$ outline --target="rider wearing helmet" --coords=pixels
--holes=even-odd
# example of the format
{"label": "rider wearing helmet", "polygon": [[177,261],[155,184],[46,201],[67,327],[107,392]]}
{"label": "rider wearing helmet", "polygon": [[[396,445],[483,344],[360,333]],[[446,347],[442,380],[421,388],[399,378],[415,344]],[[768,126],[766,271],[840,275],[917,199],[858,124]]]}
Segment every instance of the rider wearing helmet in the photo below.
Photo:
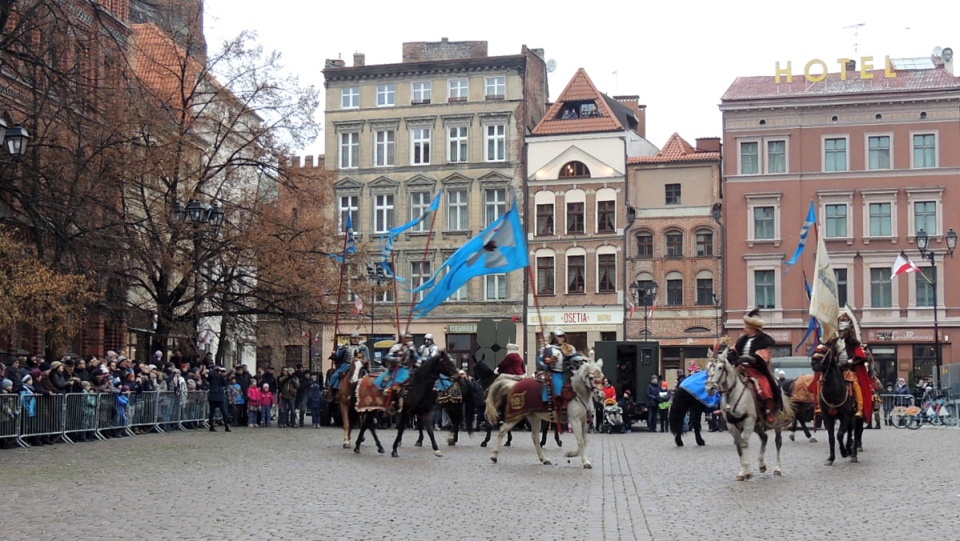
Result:
{"label": "rider wearing helmet", "polygon": [[[815,365],[821,363],[826,356],[832,352],[840,366],[844,371],[844,379],[851,384],[856,398],[857,406],[856,417],[863,417],[870,418],[872,411],[872,379],[867,368],[868,356],[858,336],[858,327],[855,317],[849,308],[845,308],[840,311],[836,336],[824,343],[818,345],[812,358]],[[814,376],[814,385],[819,385],[820,373],[818,370]]]}
{"label": "rider wearing helmet", "polygon": [[544,394],[544,401],[554,399],[554,409],[555,415],[559,416],[563,406],[561,398],[562,393],[568,379],[568,372],[571,367],[570,361],[572,357],[577,356],[576,348],[567,342],[565,332],[560,327],[553,332],[554,339],[551,344],[544,347],[541,355],[542,363],[548,367],[547,377],[551,378],[552,390],[552,396],[548,396],[545,387]]}
{"label": "rider wearing helmet", "polygon": [[338,389],[340,380],[349,369],[354,359],[360,356],[365,359],[370,358],[366,345],[360,343],[360,333],[356,330],[351,333],[348,344],[341,346],[337,351],[333,363],[336,370],[333,375],[329,378],[328,385],[331,389]]}

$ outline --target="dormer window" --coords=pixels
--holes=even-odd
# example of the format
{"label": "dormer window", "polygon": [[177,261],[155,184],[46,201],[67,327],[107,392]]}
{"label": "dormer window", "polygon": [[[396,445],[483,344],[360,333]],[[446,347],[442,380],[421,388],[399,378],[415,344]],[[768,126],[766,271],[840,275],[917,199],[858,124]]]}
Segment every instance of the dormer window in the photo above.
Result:
{"label": "dormer window", "polygon": [[586,165],[578,161],[571,161],[562,166],[559,173],[559,178],[590,178],[590,170]]}
{"label": "dormer window", "polygon": [[559,116],[559,120],[566,120],[584,118],[595,118],[603,116],[595,101],[572,101],[565,102]]}

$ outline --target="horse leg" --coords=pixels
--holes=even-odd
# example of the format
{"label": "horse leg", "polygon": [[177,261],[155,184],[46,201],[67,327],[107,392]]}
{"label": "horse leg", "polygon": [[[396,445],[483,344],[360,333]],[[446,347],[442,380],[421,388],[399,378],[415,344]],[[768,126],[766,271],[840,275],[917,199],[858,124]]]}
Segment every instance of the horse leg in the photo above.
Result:
{"label": "horse leg", "polygon": [[518,421],[512,422],[504,422],[498,431],[495,446],[491,453],[490,458],[491,462],[497,463],[499,450],[504,436],[508,434],[512,428],[516,425]]}
{"label": "horse leg", "polygon": [[701,435],[702,426],[701,425],[702,416],[703,412],[701,408],[696,405],[692,408],[691,413],[690,422],[695,435],[695,439],[698,446],[705,446],[705,442]]}
{"label": "horse leg", "polygon": [[780,429],[776,429],[775,432],[775,437],[774,437],[776,449],[776,463],[775,468],[773,472],[775,476],[782,476],[781,461],[781,457],[780,453],[782,444],[782,433]]}
{"label": "horse leg", "polygon": [[760,440],[759,461],[759,473],[765,473],[767,469],[765,461],[765,453],[768,437],[765,430],[764,430],[758,425],[755,430]]}
{"label": "horse leg", "polygon": [[864,422],[863,418],[854,418],[851,434],[850,462],[854,463],[858,463],[858,453],[861,449],[861,439]]}
{"label": "horse leg", "polygon": [[421,424],[421,426],[426,425],[427,434],[429,437],[433,451],[435,456],[442,457],[443,455],[439,448],[435,438],[434,430],[431,417],[433,412],[429,411],[419,416]]}
{"label": "horse leg", "polygon": [[[351,446],[351,431],[349,403],[340,403],[343,430],[344,432],[344,438],[342,447],[348,450]],[[362,437],[359,437],[357,442],[362,441]]]}
{"label": "horse leg", "polygon": [[399,457],[397,450],[402,440],[403,433],[406,427],[409,422],[409,416],[406,412],[402,411],[399,419],[398,426],[397,435],[393,444],[391,456],[395,458]]}
{"label": "horse leg", "polygon": [[512,429],[507,432],[507,440],[504,446],[509,447],[512,445]]}
{"label": "horse leg", "polygon": [[831,416],[825,414],[824,419],[824,425],[828,433],[829,457],[825,463],[826,466],[832,466],[835,460],[835,448],[836,444],[835,423],[836,419]]}
{"label": "horse leg", "polygon": [[[420,417],[415,416],[414,420],[417,424],[419,436],[417,440],[414,445],[416,447],[421,447],[423,443],[424,435],[424,423]],[[432,429],[432,419],[429,419],[429,425]]]}
{"label": "horse leg", "polygon": [[379,454],[383,454],[385,452],[384,448],[379,439],[377,433],[377,427],[379,420],[375,412],[367,413],[367,418],[363,423],[369,423],[369,429],[370,433],[373,438],[377,448]]}
{"label": "horse leg", "polygon": [[546,445],[547,438],[551,427],[551,423],[540,420],[538,424],[540,435],[540,446],[543,447]]}
{"label": "horse leg", "polygon": [[745,448],[743,434],[740,427],[732,423],[728,425],[728,429],[734,440],[735,446],[738,453],[741,468],[736,478],[739,481],[743,481],[749,478],[748,474],[750,468],[748,460],[746,460],[744,450]]}
{"label": "horse leg", "polygon": [[360,446],[363,440],[364,434],[368,427],[367,416],[369,414],[360,414],[359,420],[360,424],[358,436],[354,448],[354,453],[359,454],[360,452]]}
{"label": "horse leg", "polygon": [[568,407],[568,414],[578,446],[576,450],[569,451],[564,455],[568,457],[580,456],[583,468],[588,469],[592,469],[592,464],[586,453],[586,435],[589,430],[589,419],[587,411],[583,411],[581,415],[577,415],[577,410],[573,411]]}
{"label": "horse leg", "polygon": [[486,447],[491,437],[492,431],[492,427],[489,422],[486,425],[486,435],[484,439],[481,443],[480,446],[482,447]]}
{"label": "horse leg", "polygon": [[795,433],[797,429],[798,424],[802,426],[803,422],[798,415],[796,416],[791,423],[789,430],[790,432],[789,437],[790,441],[795,441]]}
{"label": "horse leg", "polygon": [[531,427],[531,436],[538,458],[543,465],[552,465],[551,461],[547,459],[543,451],[540,439],[538,436],[538,430],[534,430],[533,427],[537,427],[538,429],[542,430],[540,419],[534,415],[529,415],[527,419]]}

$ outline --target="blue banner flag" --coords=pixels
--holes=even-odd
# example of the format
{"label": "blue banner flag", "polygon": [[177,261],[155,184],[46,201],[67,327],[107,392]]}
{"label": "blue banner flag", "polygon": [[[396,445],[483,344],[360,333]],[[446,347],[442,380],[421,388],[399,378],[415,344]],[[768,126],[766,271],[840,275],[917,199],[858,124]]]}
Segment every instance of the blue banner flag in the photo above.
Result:
{"label": "blue banner flag", "polygon": [[381,265],[387,276],[393,277],[399,282],[403,282],[404,279],[395,275],[390,263],[395,239],[401,234],[423,222],[432,216],[439,208],[441,200],[442,189],[437,194],[427,210],[419,216],[406,224],[399,226],[388,231],[380,238],[383,243],[381,251],[382,260]]}
{"label": "blue banner flag", "polygon": [[789,271],[790,267],[796,263],[801,255],[804,251],[807,240],[810,230],[816,222],[815,202],[811,200],[809,210],[805,221],[801,229],[799,243],[797,248],[794,254],[790,260],[786,262],[787,268],[784,272]]}
{"label": "blue banner flag", "polygon": [[478,236],[470,240],[449,258],[428,281],[412,291],[417,292],[430,290],[414,308],[417,319],[425,316],[471,279],[483,275],[505,273],[528,266],[529,260],[527,245],[517,207],[515,202],[512,207]]}
{"label": "blue banner flag", "polygon": [[[819,322],[815,317],[811,317],[806,331],[794,351],[800,351],[801,348],[815,331],[819,332]],[[804,275],[804,286],[809,301],[812,295],[812,288]],[[816,346],[816,343],[812,343],[810,347],[809,355],[813,355],[813,350]]]}
{"label": "blue banner flag", "polygon": [[356,245],[352,221],[351,213],[348,209],[346,213],[345,224],[345,232],[347,236],[347,242],[344,250],[343,255],[335,254],[329,254],[334,260],[341,264],[343,263],[346,257],[356,253]]}

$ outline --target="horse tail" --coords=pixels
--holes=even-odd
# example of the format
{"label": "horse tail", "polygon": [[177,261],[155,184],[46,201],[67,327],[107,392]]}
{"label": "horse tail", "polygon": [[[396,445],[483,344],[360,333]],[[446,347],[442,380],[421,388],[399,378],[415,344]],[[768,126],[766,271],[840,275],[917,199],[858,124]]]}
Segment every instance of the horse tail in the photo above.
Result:
{"label": "horse tail", "polygon": [[677,387],[676,391],[669,410],[669,422],[671,433],[677,436],[681,435],[683,430],[683,421],[686,414],[690,409],[692,404],[696,399],[690,395],[689,391],[682,387]]}
{"label": "horse tail", "polygon": [[498,378],[491,386],[488,391],[485,403],[485,415],[488,425],[495,426],[499,423],[498,406],[502,403],[506,393],[512,386],[513,380],[506,378]]}
{"label": "horse tail", "polygon": [[781,411],[779,411],[775,417],[774,426],[782,428],[791,426],[794,420],[796,407],[790,396],[782,395],[783,407]]}

